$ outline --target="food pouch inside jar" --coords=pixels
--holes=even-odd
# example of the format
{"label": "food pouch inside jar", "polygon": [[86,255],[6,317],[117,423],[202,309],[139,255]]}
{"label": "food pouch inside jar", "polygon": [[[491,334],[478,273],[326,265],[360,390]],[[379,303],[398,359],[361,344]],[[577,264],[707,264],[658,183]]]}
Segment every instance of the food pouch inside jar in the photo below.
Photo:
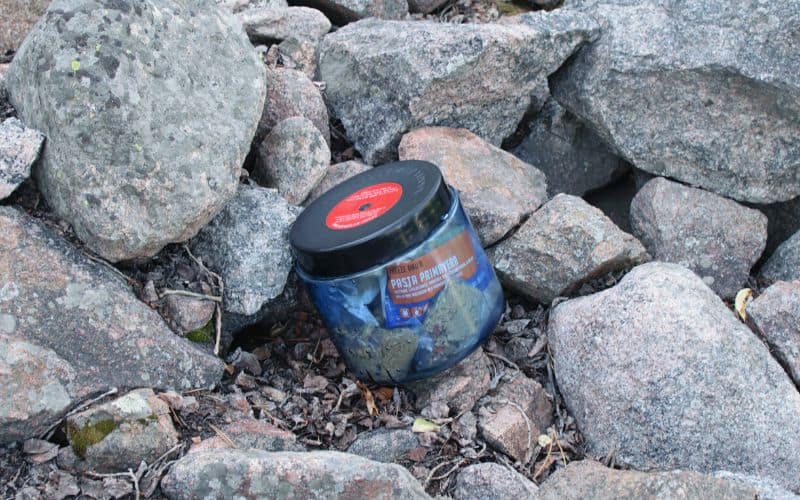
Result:
{"label": "food pouch inside jar", "polygon": [[427,162],[398,162],[365,172],[337,186],[310,205],[293,226],[290,237],[298,263],[298,273],[306,283],[336,345],[348,366],[357,376],[379,382],[399,383],[425,377],[451,366],[474,350],[496,325],[504,306],[501,287],[454,190],[446,186],[437,167]]}

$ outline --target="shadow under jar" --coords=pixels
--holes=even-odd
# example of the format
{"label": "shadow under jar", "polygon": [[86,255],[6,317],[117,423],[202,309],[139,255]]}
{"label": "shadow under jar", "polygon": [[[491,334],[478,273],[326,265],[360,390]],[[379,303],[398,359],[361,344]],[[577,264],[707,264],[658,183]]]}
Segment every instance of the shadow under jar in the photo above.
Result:
{"label": "shadow under jar", "polygon": [[350,370],[361,379],[378,383],[400,384],[428,377],[449,368],[473,352],[495,327],[504,309],[502,289],[454,189],[447,186],[438,168],[431,163],[420,161],[401,161],[374,168],[350,178],[319,197],[300,214],[290,232],[290,240],[297,263],[297,269],[321,315],[333,341]]}

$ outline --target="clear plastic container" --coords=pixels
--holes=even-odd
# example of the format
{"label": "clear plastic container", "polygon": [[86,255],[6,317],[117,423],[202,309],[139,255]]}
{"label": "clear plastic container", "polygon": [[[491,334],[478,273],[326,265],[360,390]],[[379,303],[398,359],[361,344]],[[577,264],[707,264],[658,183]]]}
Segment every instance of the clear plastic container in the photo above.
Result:
{"label": "clear plastic container", "polygon": [[377,167],[347,180],[311,204],[293,226],[290,238],[298,263],[298,274],[306,284],[335,344],[350,370],[361,379],[380,383],[399,384],[431,376],[452,366],[475,350],[496,326],[504,308],[502,289],[454,189],[446,186],[438,169],[430,163],[411,161]]}

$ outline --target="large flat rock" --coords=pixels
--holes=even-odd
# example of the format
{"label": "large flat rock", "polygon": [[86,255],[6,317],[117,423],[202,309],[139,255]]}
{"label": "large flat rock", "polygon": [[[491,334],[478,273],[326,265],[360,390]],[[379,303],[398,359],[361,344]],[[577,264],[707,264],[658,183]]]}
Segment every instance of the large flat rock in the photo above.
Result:
{"label": "large flat rock", "polygon": [[589,124],[635,166],[657,175],[670,177],[743,201],[766,203],[788,200],[800,194],[800,53],[797,49],[796,27],[800,21],[800,4],[789,0],[758,4],[720,0],[694,0],[675,2],[668,0],[570,0],[566,6],[579,8],[596,18],[601,25],[603,37],[571,59],[550,81],[555,99]]}
{"label": "large flat rock", "polygon": [[341,120],[349,136],[368,164],[377,165],[396,158],[396,148],[403,134],[415,128],[435,125],[468,129],[496,146],[514,131],[530,103],[530,94],[584,42],[596,37],[596,24],[584,15],[564,10],[551,13],[527,14],[526,21],[513,25],[481,24],[453,24],[415,21],[388,21],[369,19],[351,24],[323,38],[319,59],[319,74],[326,84],[325,96],[333,115]]}
{"label": "large flat rock", "polygon": [[614,287],[596,294],[561,303],[551,311],[548,339],[554,357],[555,377],[565,401],[585,437],[589,454],[598,457],[614,455],[616,462],[641,470],[687,469],[705,473],[723,470],[769,478],[791,490],[800,490],[800,393],[767,348],[696,274],[678,265],[657,262],[641,265],[630,272]]}
{"label": "large flat rock", "polygon": [[93,393],[111,388],[142,387],[188,389],[214,386],[221,377],[223,366],[220,360],[204,353],[187,341],[173,334],[157,313],[138,300],[132,291],[112,270],[91,260],[40,222],[13,208],[1,207],[0,214],[0,365],[7,367],[0,372],[0,442],[34,436],[56,421],[70,405]]}

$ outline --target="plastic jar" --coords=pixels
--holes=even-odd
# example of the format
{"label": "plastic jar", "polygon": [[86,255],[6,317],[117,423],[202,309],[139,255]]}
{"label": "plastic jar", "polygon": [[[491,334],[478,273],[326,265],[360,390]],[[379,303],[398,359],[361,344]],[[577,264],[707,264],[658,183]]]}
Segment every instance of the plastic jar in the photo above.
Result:
{"label": "plastic jar", "polygon": [[427,377],[450,367],[474,351],[496,326],[504,308],[502,289],[454,189],[446,185],[438,168],[429,162],[402,161],[374,168],[353,177],[336,186],[311,203],[298,217],[290,232],[290,240],[300,276],[307,286],[334,343],[351,371],[362,380],[398,384]]}

